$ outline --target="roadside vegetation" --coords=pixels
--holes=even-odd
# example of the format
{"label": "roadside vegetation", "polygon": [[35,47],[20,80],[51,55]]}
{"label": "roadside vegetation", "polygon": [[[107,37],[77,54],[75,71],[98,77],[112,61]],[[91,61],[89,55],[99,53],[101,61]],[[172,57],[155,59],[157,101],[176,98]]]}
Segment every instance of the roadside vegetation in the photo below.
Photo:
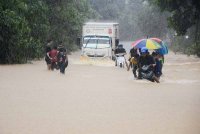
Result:
{"label": "roadside vegetation", "polygon": [[0,0],[0,63],[3,64],[25,63],[29,60],[44,57],[44,50],[47,40],[53,40],[55,45],[62,41],[69,51],[77,50],[76,41],[77,37],[81,35],[81,31],[82,25],[85,21],[92,20],[96,21],[99,20],[116,21],[120,23],[120,40],[129,40],[133,41],[139,38],[154,37],[158,37],[165,40],[169,44],[171,49],[175,52],[182,52],[189,55],[194,54],[200,57],[200,1],[198,0],[140,0],[63,0]]}
{"label": "roadside vegetation", "polygon": [[120,24],[120,40],[129,40],[133,41],[139,38],[154,37],[158,37],[166,41],[170,48],[175,52],[179,52],[184,53],[190,55],[196,55],[200,57],[200,0],[124,0],[123,2],[120,0],[89,0],[93,8],[99,14],[98,17],[103,20],[117,20]]}
{"label": "roadside vegetation", "polygon": [[8,0],[2,0],[0,3],[0,63],[4,64],[9,63],[9,64],[18,63],[25,63],[29,60],[36,58],[41,58],[44,54],[44,50],[47,40],[53,40],[55,44],[56,44],[62,41],[69,50],[70,51],[76,49],[75,43],[77,35],[80,35],[81,29],[82,24],[87,17],[89,13],[89,5],[87,0],[80,0],[76,1],[66,0]]}

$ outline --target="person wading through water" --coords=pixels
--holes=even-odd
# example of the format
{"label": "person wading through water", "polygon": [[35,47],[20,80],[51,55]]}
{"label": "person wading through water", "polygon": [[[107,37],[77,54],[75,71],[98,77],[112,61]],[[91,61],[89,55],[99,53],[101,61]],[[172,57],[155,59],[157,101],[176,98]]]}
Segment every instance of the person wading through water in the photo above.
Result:
{"label": "person wading through water", "polygon": [[55,67],[57,70],[57,57],[58,53],[57,46],[54,46],[52,50],[48,53],[47,52],[47,56],[51,59],[51,70],[54,70]]}
{"label": "person wading through water", "polygon": [[139,55],[137,51],[137,48],[133,47],[130,51],[129,65],[128,66],[127,71],[129,71],[132,66],[132,71],[135,78],[137,78],[137,76],[136,72],[138,68],[138,63]]}
{"label": "person wading through water", "polygon": [[59,50],[57,58],[58,60],[58,64],[60,71],[61,74],[65,74],[65,70],[68,65],[68,60],[67,51],[62,44],[58,46],[58,50]]}
{"label": "person wading through water", "polygon": [[47,69],[50,70],[51,70],[51,60],[49,56],[48,55],[48,54],[51,50],[51,46],[53,42],[52,40],[48,40],[47,43],[45,50],[45,60],[47,65]]}

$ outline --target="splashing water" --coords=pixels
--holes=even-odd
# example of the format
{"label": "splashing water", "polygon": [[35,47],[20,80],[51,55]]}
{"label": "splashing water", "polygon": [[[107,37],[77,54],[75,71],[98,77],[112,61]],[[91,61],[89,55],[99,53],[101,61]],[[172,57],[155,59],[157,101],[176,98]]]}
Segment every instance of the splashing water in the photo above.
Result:
{"label": "splashing water", "polygon": [[110,67],[114,66],[114,61],[110,60],[112,59],[106,58],[98,58],[94,57],[96,58],[92,58],[85,56],[80,56],[80,59],[74,61],[73,63],[76,64],[88,65],[99,66]]}

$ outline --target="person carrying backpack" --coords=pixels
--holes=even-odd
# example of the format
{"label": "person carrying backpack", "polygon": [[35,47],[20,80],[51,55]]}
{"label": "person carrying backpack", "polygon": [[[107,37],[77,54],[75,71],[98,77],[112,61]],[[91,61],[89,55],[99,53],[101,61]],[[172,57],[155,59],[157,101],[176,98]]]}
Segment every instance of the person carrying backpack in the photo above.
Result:
{"label": "person carrying backpack", "polygon": [[68,60],[67,51],[64,47],[63,45],[59,45],[59,49],[57,50],[59,50],[58,55],[58,59],[57,57],[58,61],[58,65],[60,70],[60,73],[65,74],[65,70],[68,65]]}

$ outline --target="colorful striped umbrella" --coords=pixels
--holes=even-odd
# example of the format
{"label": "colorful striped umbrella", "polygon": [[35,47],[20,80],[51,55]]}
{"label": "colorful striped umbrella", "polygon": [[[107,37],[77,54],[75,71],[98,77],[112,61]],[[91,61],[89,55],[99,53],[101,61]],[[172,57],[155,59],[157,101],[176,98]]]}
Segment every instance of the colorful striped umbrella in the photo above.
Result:
{"label": "colorful striped umbrella", "polygon": [[161,48],[161,45],[157,42],[151,39],[141,39],[139,40],[138,40],[132,43],[131,45],[136,48],[140,48],[145,47],[148,49],[157,49]]}
{"label": "colorful striped umbrella", "polygon": [[158,52],[158,53],[163,55],[168,54],[168,48],[165,42],[164,43],[161,39],[157,38],[149,38],[155,41],[160,44],[161,48],[157,49],[156,52]]}

